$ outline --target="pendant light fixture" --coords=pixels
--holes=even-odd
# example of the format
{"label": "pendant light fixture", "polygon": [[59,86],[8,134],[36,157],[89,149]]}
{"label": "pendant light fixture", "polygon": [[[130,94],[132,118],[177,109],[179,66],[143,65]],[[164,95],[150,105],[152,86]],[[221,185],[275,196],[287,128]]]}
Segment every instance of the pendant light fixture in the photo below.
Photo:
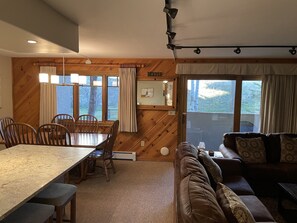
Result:
{"label": "pendant light fixture", "polygon": [[39,73],[39,82],[42,83],[48,83],[49,81],[49,77],[48,73]]}

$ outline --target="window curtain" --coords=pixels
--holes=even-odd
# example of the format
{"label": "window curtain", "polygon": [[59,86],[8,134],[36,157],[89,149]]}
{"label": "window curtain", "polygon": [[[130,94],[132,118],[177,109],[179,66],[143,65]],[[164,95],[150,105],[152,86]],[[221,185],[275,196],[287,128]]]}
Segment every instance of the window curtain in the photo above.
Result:
{"label": "window curtain", "polygon": [[261,132],[266,133],[280,132],[297,133],[297,75],[268,75],[263,78],[262,82],[261,113]]}
{"label": "window curtain", "polygon": [[[39,123],[40,125],[48,123],[52,122],[51,121],[51,120],[56,113],[57,106],[56,105],[57,101],[56,96],[56,86],[53,84],[41,83],[40,86],[40,114]],[[40,68],[40,72],[44,73],[48,73],[50,77],[50,75],[55,75],[56,73],[56,67],[46,66],[41,66]]]}
{"label": "window curtain", "polygon": [[120,124],[119,129],[122,132],[137,132],[137,124],[136,103],[136,68],[119,68],[120,86],[120,91],[119,98],[120,96],[119,105],[119,120]]}

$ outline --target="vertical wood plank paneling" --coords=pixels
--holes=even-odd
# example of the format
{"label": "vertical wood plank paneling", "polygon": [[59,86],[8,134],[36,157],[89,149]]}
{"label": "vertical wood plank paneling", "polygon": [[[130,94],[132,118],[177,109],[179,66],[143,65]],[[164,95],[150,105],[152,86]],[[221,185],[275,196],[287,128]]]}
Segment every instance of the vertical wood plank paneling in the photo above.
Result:
{"label": "vertical wood plank paneling", "polygon": [[[173,161],[174,157],[174,152],[177,145],[177,115],[168,115],[168,111],[161,111],[137,110],[138,127],[139,131],[136,133],[120,133],[115,144],[115,150],[122,151],[137,151],[137,160]],[[28,123],[37,128],[39,123],[39,110],[40,90],[38,76],[40,66],[32,65],[37,62],[56,63],[61,63],[63,58],[13,58],[13,112],[15,120]],[[147,64],[142,68],[137,68],[137,77],[146,77],[149,71],[162,72],[163,77],[175,77],[175,64],[174,60],[168,59],[91,59],[93,63],[141,64]],[[83,64],[85,59],[77,58],[65,58],[65,67],[66,73],[74,72],[91,75],[100,74],[118,74],[118,67],[94,66],[88,66]],[[164,146],[168,147],[170,152],[168,156],[161,156],[160,149]],[[57,73],[62,73],[62,66],[57,66]],[[145,147],[139,146],[141,141],[145,141]],[[73,64],[73,63],[83,63],[81,66]],[[72,63],[71,65],[67,65],[67,63]]]}

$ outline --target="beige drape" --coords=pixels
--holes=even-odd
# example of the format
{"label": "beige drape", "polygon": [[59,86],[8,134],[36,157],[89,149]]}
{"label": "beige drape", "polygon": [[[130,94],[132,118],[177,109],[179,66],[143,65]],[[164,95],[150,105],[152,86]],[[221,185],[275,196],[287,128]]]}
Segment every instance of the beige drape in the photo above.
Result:
{"label": "beige drape", "polygon": [[266,133],[280,132],[284,132],[297,133],[297,75],[268,75],[263,78],[262,83],[261,111],[261,132]]}
{"label": "beige drape", "polygon": [[119,129],[122,132],[137,132],[137,124],[136,103],[136,68],[119,68],[120,85],[119,104],[119,120],[120,124]]}
{"label": "beige drape", "polygon": [[[56,86],[53,84],[40,83],[40,113],[39,124],[41,125],[46,123],[50,123],[50,122],[52,118],[56,113],[56,107],[57,109],[56,102],[57,104],[56,95]],[[45,66],[41,66],[40,68],[40,72],[44,73],[48,73],[50,75],[55,75],[56,73],[56,67]]]}

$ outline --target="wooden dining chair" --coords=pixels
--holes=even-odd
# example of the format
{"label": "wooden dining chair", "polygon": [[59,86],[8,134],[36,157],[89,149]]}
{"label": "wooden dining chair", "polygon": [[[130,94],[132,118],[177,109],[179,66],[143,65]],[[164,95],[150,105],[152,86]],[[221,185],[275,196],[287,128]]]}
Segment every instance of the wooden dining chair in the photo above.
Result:
{"label": "wooden dining chair", "polygon": [[66,127],[69,131],[70,133],[75,132],[75,120],[72,115],[66,114],[58,114],[56,115],[55,115],[51,121],[51,123],[61,124],[62,125]]}
{"label": "wooden dining chair", "polygon": [[63,146],[71,146],[71,138],[70,131],[64,126],[60,124],[52,123],[48,123],[50,124],[45,124],[40,126],[37,130],[37,136],[38,144],[44,145]]}
{"label": "wooden dining chair", "polygon": [[106,176],[106,180],[109,181],[110,181],[109,172],[107,171],[111,168],[113,171],[114,174],[116,172],[113,161],[113,149],[116,138],[118,133],[119,122],[117,119],[113,124],[111,130],[110,134],[109,134],[102,150],[96,150],[89,156],[88,160],[94,164],[92,165],[96,165],[96,161],[98,160],[102,160],[103,162],[103,166],[98,166],[103,168]]}
{"label": "wooden dining chair", "polygon": [[5,128],[4,133],[4,137],[5,143],[7,148],[20,144],[37,144],[37,134],[35,129],[30,125],[26,123],[19,123],[15,122],[11,124],[8,124]]}
{"label": "wooden dining chair", "polygon": [[[5,118],[1,118],[0,121],[0,134],[1,138],[5,144],[6,145],[4,137],[4,133],[5,127],[9,124],[15,123],[14,122],[13,118],[9,117],[3,117]],[[8,148],[7,145],[6,147]]]}
{"label": "wooden dining chair", "polygon": [[76,119],[75,124],[76,128],[76,132],[83,133],[97,133],[98,131],[98,120],[95,116],[88,114],[84,114],[86,115],[81,115]]}
{"label": "wooden dining chair", "polygon": [[[35,196],[30,202],[34,202],[46,204],[53,205],[55,206],[56,214],[56,223],[63,223],[63,218],[65,206],[70,202],[71,204],[70,218],[70,222],[75,223],[76,221],[76,193],[77,187],[73,185],[69,184],[61,183],[51,183],[50,185]],[[48,123],[50,124],[45,124],[40,126],[37,131],[37,137],[39,144],[43,145],[60,146],[71,146],[71,138],[69,130],[64,126],[60,124],[52,123]]]}

